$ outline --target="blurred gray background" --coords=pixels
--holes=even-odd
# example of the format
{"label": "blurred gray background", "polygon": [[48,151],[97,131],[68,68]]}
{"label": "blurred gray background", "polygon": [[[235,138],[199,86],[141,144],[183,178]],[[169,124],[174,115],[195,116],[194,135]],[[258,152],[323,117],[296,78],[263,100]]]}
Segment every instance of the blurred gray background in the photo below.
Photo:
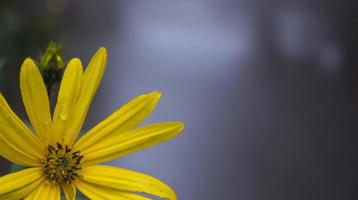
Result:
{"label": "blurred gray background", "polygon": [[[156,90],[162,91],[163,96],[156,110],[146,123],[170,120],[180,120],[186,122],[186,129],[178,138],[163,144],[111,162],[111,164],[136,170],[156,176],[173,187],[181,200],[222,200],[226,199],[253,200],[358,200],[358,122],[358,4],[353,1],[328,0],[321,1],[207,0],[174,1],[154,0],[149,1],[127,0],[118,1],[82,0],[12,1],[4,0],[0,4],[0,62],[2,66],[1,89],[15,111],[25,118],[18,87],[18,70],[25,56],[38,57],[50,40],[63,41],[66,58],[79,57],[86,64],[98,47],[106,46],[109,54],[108,67],[102,83],[91,107],[85,129],[90,128],[128,100],[140,94]],[[2,160],[1,174],[7,172],[8,163]]]}

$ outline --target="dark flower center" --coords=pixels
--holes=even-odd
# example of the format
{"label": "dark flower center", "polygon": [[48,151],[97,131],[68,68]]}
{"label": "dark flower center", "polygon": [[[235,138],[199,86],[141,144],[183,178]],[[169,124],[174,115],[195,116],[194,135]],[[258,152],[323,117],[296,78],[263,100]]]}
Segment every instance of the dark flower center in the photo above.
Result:
{"label": "dark flower center", "polygon": [[57,143],[56,146],[48,145],[47,157],[43,160],[42,165],[43,172],[46,178],[53,183],[62,184],[64,183],[69,184],[74,181],[76,177],[80,177],[79,171],[81,170],[81,161],[83,157],[80,153],[80,151],[73,152],[67,145],[63,146],[59,143]]}

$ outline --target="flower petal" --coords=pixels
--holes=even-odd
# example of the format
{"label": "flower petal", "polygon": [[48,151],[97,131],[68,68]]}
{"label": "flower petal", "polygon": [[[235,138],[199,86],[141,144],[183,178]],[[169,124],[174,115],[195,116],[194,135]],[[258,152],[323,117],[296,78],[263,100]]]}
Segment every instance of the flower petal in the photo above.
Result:
{"label": "flower petal", "polygon": [[0,147],[0,155],[11,161],[20,165],[27,166],[39,166],[40,164],[39,160],[43,156],[41,155],[42,149],[40,143],[37,138],[33,135],[26,125],[22,122],[10,108],[2,94],[0,92]]}
{"label": "flower petal", "polygon": [[77,149],[81,149],[82,150],[99,141],[104,138],[114,135],[115,133],[119,133],[133,128],[143,121],[154,109],[158,102],[161,94],[158,92],[153,92],[148,94],[142,95],[135,98],[123,106],[89,131],[82,137],[79,140],[75,145]]}
{"label": "flower petal", "polygon": [[148,175],[140,173],[125,169],[102,165],[95,165],[91,166],[83,167],[83,177],[82,181],[88,183],[100,186],[104,188],[137,194],[144,193],[155,196],[172,200],[176,200],[177,198],[173,190],[168,186],[164,183],[157,179]]}
{"label": "flower petal", "polygon": [[81,85],[83,74],[83,70],[81,62],[79,59],[76,58],[71,60],[67,66],[62,79],[59,92],[55,109],[53,117],[53,134],[54,134],[52,143],[55,143],[64,140],[65,135],[68,130],[66,129],[72,121],[75,116],[74,112],[79,94],[80,93]]}
{"label": "flower petal", "polygon": [[29,168],[23,170],[6,175],[2,177],[0,177],[0,199],[21,199],[28,195],[30,193],[44,181],[41,177],[42,173],[40,168]]}
{"label": "flower petal", "polygon": [[76,189],[74,185],[64,184],[63,186],[62,184],[62,189],[63,189],[66,200],[75,200],[76,196]]}
{"label": "flower petal", "polygon": [[85,71],[83,76],[81,89],[77,100],[76,101],[76,105],[74,108],[73,115],[74,113],[75,117],[71,118],[71,122],[69,124],[66,135],[67,143],[72,144],[77,137],[82,127],[90,105],[98,87],[104,73],[107,59],[107,53],[105,48],[100,48],[91,60],[88,66]]}
{"label": "flower petal", "polygon": [[24,199],[26,200],[48,200],[59,200],[61,199],[61,195],[59,185],[50,183],[46,181],[46,182],[43,183],[32,192],[29,196]]}
{"label": "flower petal", "polygon": [[88,165],[100,163],[112,160],[117,158],[147,147],[152,146],[157,144],[168,140],[174,137],[183,130],[184,126],[183,122],[164,122],[162,123],[154,124],[131,130],[112,136],[107,137],[97,143],[86,149],[81,150],[81,154],[84,156],[83,161],[83,165]]}
{"label": "flower petal", "polygon": [[127,200],[150,200],[149,198],[143,197],[139,195],[126,192],[123,191],[110,188],[95,184],[92,184],[88,182],[80,181],[80,180],[76,182],[76,184],[77,188],[86,196],[91,199],[102,200],[114,199]]}
{"label": "flower petal", "polygon": [[27,114],[32,125],[41,142],[44,146],[48,145],[49,138],[51,137],[51,115],[48,97],[46,87],[42,78],[42,76],[38,68],[32,59],[27,58],[22,65],[20,73],[20,87],[23,101]]}

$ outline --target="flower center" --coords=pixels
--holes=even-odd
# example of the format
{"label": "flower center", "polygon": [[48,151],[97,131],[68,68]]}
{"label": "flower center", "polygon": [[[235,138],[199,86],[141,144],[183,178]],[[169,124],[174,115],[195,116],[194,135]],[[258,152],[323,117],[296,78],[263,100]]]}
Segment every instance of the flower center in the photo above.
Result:
{"label": "flower center", "polygon": [[75,179],[75,178],[80,176],[78,172],[81,170],[81,161],[83,157],[80,153],[80,151],[73,152],[67,145],[63,147],[60,143],[57,143],[56,146],[48,145],[47,157],[42,161],[42,169],[45,176],[48,180],[54,183],[61,184],[65,183],[68,184],[72,183]]}

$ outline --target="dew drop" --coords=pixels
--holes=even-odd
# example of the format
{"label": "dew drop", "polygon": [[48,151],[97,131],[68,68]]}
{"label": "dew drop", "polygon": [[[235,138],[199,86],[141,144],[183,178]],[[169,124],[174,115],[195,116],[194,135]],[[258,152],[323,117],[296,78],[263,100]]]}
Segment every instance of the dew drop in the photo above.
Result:
{"label": "dew drop", "polygon": [[68,116],[68,111],[69,113],[67,104],[63,104],[59,113],[59,115],[60,119],[65,120],[67,120]]}

